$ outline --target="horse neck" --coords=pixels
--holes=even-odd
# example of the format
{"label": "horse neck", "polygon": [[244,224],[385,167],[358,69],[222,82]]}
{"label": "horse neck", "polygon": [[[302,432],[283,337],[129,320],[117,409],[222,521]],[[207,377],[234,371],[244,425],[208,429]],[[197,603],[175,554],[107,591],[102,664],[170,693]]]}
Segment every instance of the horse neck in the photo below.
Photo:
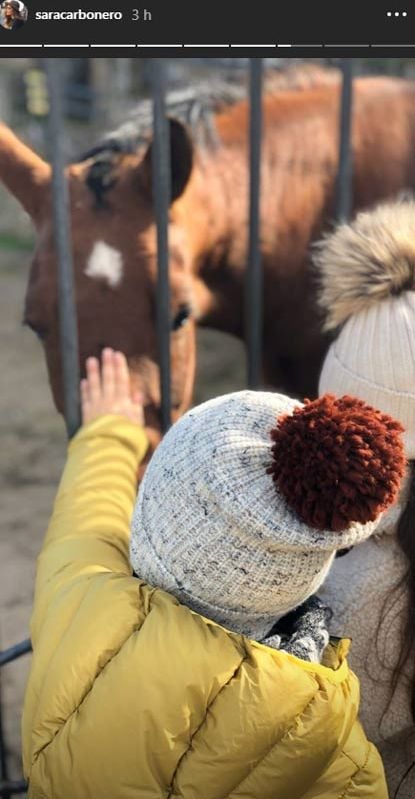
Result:
{"label": "horse neck", "polygon": [[[302,270],[308,245],[316,230],[320,228],[330,200],[335,172],[337,115],[333,109],[337,88],[314,91],[311,98],[304,92],[264,97],[264,133],[262,142],[261,193],[261,243],[266,287],[280,274]],[[243,288],[248,246],[249,175],[248,160],[248,106],[242,103],[216,118],[220,144],[216,149],[196,152],[195,165],[190,183],[180,202],[182,210],[182,223],[187,232],[194,274],[211,293],[212,305],[202,316],[202,322],[240,336],[242,327]],[[317,140],[322,153],[316,165],[315,151]],[[310,115],[310,104],[315,112]]]}

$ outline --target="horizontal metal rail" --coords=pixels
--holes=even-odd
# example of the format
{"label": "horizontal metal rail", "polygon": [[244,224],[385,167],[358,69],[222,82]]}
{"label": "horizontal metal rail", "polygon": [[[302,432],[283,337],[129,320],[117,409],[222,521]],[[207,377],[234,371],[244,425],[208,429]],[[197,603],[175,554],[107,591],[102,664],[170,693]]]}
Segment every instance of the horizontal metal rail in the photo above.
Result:
{"label": "horizontal metal rail", "polygon": [[0,652],[0,667],[5,665],[32,651],[31,643],[29,639],[25,639],[25,640],[18,644],[14,645],[7,649]]}
{"label": "horizontal metal rail", "polygon": [[[1,799],[9,799],[14,796],[22,794],[27,791],[27,783],[23,780],[15,780],[9,779],[7,763],[7,750],[5,742],[3,723],[1,688],[1,680],[0,683],[0,795]],[[31,641],[28,639],[20,643],[0,652],[0,666],[4,666],[15,661],[15,660],[31,651]]]}
{"label": "horizontal metal rail", "polygon": [[9,799],[9,797],[26,793],[28,788],[26,781],[22,780],[0,780],[0,795],[1,799]]}

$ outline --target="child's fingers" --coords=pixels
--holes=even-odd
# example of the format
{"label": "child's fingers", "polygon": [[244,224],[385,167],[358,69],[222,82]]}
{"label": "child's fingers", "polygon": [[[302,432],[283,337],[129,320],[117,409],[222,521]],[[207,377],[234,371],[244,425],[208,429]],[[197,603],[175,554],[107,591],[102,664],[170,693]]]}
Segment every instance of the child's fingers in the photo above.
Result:
{"label": "child's fingers", "polygon": [[135,417],[135,421],[142,426],[146,425],[145,424],[144,403],[144,396],[142,392],[138,390],[134,390],[132,394],[132,402],[134,407]]}
{"label": "child's fingers", "polygon": [[89,357],[86,362],[86,369],[89,400],[94,401],[101,397],[101,381],[99,369],[99,361],[94,357]]}
{"label": "child's fingers", "polygon": [[89,394],[88,383],[87,379],[82,379],[80,383],[80,388],[81,400],[83,404],[89,401]]}
{"label": "child's fingers", "polygon": [[87,423],[89,420],[89,414],[91,405],[90,403],[88,382],[87,379],[82,379],[80,385],[80,397],[81,401],[82,417],[83,423]]}
{"label": "child's fingers", "polygon": [[114,351],[110,348],[104,348],[102,355],[102,389],[104,397],[108,400],[113,400],[115,393],[115,370]]}
{"label": "child's fingers", "polygon": [[144,398],[143,394],[139,391],[134,391],[132,395],[132,401],[134,408],[135,417],[135,421],[142,426],[146,425],[145,424],[144,403]]}
{"label": "child's fingers", "polygon": [[114,355],[115,379],[115,394],[117,398],[121,400],[130,397],[130,379],[127,361],[123,353],[117,351]]}

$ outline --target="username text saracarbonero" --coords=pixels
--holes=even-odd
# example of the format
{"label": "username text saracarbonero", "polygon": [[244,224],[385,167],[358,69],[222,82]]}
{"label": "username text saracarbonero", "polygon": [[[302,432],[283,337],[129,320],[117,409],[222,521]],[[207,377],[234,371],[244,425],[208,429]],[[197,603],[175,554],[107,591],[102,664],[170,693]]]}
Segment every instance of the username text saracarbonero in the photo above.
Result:
{"label": "username text saracarbonero", "polygon": [[86,11],[82,9],[76,9],[78,10],[46,11],[35,11],[35,19],[45,21],[97,21],[101,20],[110,21],[120,21],[123,17],[122,11]]}

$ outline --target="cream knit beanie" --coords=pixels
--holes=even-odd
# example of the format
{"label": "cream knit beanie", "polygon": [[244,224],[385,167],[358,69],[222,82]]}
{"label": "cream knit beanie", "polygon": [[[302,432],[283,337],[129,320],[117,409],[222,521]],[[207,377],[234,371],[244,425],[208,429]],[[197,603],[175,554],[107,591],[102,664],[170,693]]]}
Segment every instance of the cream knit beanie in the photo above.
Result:
{"label": "cream knit beanie", "polygon": [[327,315],[325,330],[341,328],[337,338],[330,347],[322,368],[319,389],[321,394],[328,391],[340,396],[346,393],[358,397],[400,421],[405,430],[404,441],[407,459],[415,459],[415,202],[409,200],[379,206],[373,210],[360,213],[354,222],[342,225],[318,245],[314,260],[320,272],[321,288],[320,303]]}
{"label": "cream knit beanie", "polygon": [[[374,498],[380,486],[366,484],[367,458],[382,462],[382,509],[394,500],[400,483],[395,467],[400,457],[403,471],[403,452],[398,433],[378,413],[376,424],[382,424],[382,440],[394,440],[395,463],[384,464],[384,454],[370,451],[368,426],[361,418],[363,402],[354,410],[355,427],[326,398],[304,406],[292,399],[273,393],[244,391],[211,400],[189,411],[167,433],[150,461],[140,488],[132,522],[130,557],[135,573],[150,584],[166,590],[193,610],[234,631],[261,641],[279,618],[305,601],[322,584],[337,550],[349,547],[367,538],[376,527],[380,505]],[[350,496],[356,496],[356,461],[363,453],[363,492],[357,488],[360,499],[371,507],[370,515],[353,522],[353,511],[344,511]],[[332,517],[331,529],[319,529],[300,519],[298,513],[314,516],[319,527]],[[313,422],[314,405],[322,418]],[[350,517],[339,532],[344,513]],[[341,516],[332,508],[332,497]],[[284,494],[294,496],[289,504]],[[343,499],[337,501],[347,483]],[[324,519],[318,517],[322,506]],[[356,436],[356,429],[365,440]]]}

